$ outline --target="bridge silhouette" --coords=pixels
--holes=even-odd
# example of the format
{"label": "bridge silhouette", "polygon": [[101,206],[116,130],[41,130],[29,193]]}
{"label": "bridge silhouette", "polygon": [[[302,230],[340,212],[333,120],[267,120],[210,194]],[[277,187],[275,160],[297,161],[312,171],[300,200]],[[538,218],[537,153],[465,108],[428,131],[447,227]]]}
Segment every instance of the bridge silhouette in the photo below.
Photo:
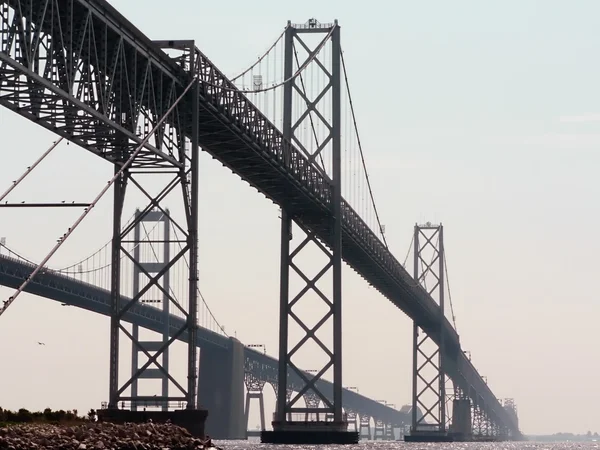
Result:
{"label": "bridge silhouette", "polygon": [[[115,175],[94,200],[84,204],[1,204],[5,207],[80,207],[84,211],[42,262],[28,261],[3,243],[0,258],[0,284],[17,289],[0,310],[0,316],[25,291],[111,317],[109,410],[159,407],[165,411],[177,404],[192,412],[205,405],[210,412],[207,425],[214,436],[243,437],[247,426],[239,416],[245,375],[247,403],[269,383],[276,389],[277,405],[273,423],[274,430],[288,435],[309,424],[344,434],[350,421],[362,427],[373,418],[378,436],[389,436],[391,428],[409,429],[412,437],[441,440],[471,433],[501,439],[521,437],[513,401],[500,402],[463,351],[454,325],[447,319],[443,226],[429,223],[415,226],[413,276],[390,252],[371,189],[342,52],[339,24],[322,24],[313,19],[303,24],[288,24],[281,36],[257,62],[230,80],[190,41],[152,41],[104,0],[6,0],[0,2],[0,104],[115,165]],[[277,360],[227,337],[201,297],[198,278],[198,153],[204,150],[281,208],[280,337]],[[343,388],[341,368],[341,271],[343,260],[414,322],[412,405],[398,410]],[[114,198],[113,238],[100,251],[68,268],[52,269],[48,262],[111,187]],[[178,339],[187,343],[187,387],[175,380],[169,372],[169,346]],[[313,373],[298,368],[294,357],[311,343],[323,353],[322,366]],[[132,374],[124,383],[120,381],[119,364],[122,338],[131,341]],[[148,203],[124,223],[123,216],[132,188]],[[314,325],[310,312],[297,308],[309,294],[320,301],[322,314]],[[138,384],[145,378],[162,380],[160,393],[138,394]],[[55,148],[55,144],[12,185],[2,200]],[[316,275],[298,261],[304,254],[310,260]],[[325,261],[318,265],[315,254]]]}

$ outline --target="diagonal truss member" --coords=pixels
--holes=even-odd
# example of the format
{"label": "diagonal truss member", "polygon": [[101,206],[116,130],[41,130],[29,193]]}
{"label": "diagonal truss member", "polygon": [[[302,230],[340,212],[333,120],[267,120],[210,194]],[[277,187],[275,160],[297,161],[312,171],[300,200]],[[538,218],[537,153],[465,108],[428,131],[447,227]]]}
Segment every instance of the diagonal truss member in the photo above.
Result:
{"label": "diagonal truss member", "polygon": [[[316,238],[315,231],[304,227],[302,221],[304,212],[295,204],[282,204],[281,232],[280,325],[279,362],[276,419],[281,424],[294,413],[293,417],[303,417],[320,413],[333,414],[334,422],[342,424],[341,278],[342,261],[341,202],[341,72],[340,28],[337,23],[324,25],[312,19],[307,24],[297,25],[288,24],[285,37],[284,79],[289,79],[294,74],[294,63],[300,68],[309,60],[321,69],[327,80],[321,91],[314,94],[314,100],[309,99],[303,76],[296,77],[284,85],[283,133],[286,140],[298,146],[316,168],[332,180],[332,194],[328,213],[323,217],[324,224],[330,231],[330,239],[327,245]],[[316,343],[327,361],[309,377],[293,362],[293,358],[300,349],[312,342]],[[311,328],[294,308],[309,292],[315,293],[327,308],[323,315]],[[326,262],[320,271],[312,278],[303,273],[295,259],[310,246],[316,246],[326,257]],[[300,131],[304,122],[314,124],[314,119],[323,123],[327,133],[321,135],[313,134],[310,142],[303,141]],[[285,398],[289,369],[304,385],[289,399]],[[290,298],[289,281],[290,269],[304,281],[304,288],[294,297]],[[299,325],[305,336],[290,349],[289,340],[289,320]],[[327,371],[333,369],[333,392],[322,392],[317,383]],[[292,236],[292,220],[307,237],[293,250],[290,244]],[[327,345],[316,333],[320,330],[324,330],[327,325],[332,329],[332,344]],[[331,279],[331,299],[317,285],[319,280]],[[308,395],[320,401],[305,407],[298,407],[297,402]],[[320,41],[314,45],[302,38],[308,34],[320,36]],[[330,61],[325,60],[320,51],[326,43],[330,49]],[[327,174],[323,160],[330,157],[331,174]],[[305,49],[306,61],[299,60],[297,49]],[[326,115],[323,106],[327,101],[331,108]],[[304,110],[293,115],[299,108]]]}
{"label": "diagonal truss member", "polygon": [[444,260],[443,225],[434,225],[429,222],[423,225],[415,225],[414,232],[414,278],[429,294],[439,304],[440,322],[440,328],[434,332],[439,333],[439,345],[435,342],[430,335],[415,322],[413,326],[413,356],[412,431],[434,431],[443,433],[447,431],[450,420],[448,408],[452,403],[451,398],[446,395],[447,383],[451,382],[445,374],[444,365],[445,343],[443,330],[444,318],[445,271]]}

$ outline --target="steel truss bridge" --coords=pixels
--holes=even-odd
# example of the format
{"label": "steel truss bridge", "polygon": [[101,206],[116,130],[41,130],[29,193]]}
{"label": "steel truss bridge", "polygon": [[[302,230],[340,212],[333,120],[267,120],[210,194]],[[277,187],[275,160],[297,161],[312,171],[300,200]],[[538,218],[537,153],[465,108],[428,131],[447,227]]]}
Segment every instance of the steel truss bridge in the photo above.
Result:
{"label": "steel truss bridge", "polygon": [[[415,322],[412,429],[432,427],[442,431],[448,428],[446,383],[451,382],[453,400],[470,399],[480,425],[496,434],[520,438],[516,415],[502,405],[464,353],[458,335],[444,313],[443,276],[443,244],[436,244],[437,253],[431,261],[420,258],[419,236],[428,231],[441,234],[441,227],[418,226],[415,232],[415,273],[412,277],[388,249],[376,209],[366,214],[344,191],[342,173],[348,135],[354,135],[362,155],[340,42],[340,28],[337,22],[325,25],[314,20],[298,25],[288,24],[282,38],[284,49],[282,81],[273,84],[253,75],[250,89],[229,79],[190,41],[151,41],[105,0],[0,0],[0,105],[65,138],[114,165],[115,175],[103,192],[114,187],[114,209],[110,290],[76,283],[44,269],[44,260],[38,267],[8,258],[1,258],[3,284],[111,316],[109,408],[142,398],[127,391],[153,364],[163,380],[171,379],[166,361],[170,342],[183,339],[188,345],[187,387],[176,383],[180,396],[163,391],[161,401],[184,401],[189,409],[196,409],[197,345],[229,347],[228,339],[198,327],[198,255],[197,242],[198,202],[198,155],[201,148],[282,208],[281,245],[280,345],[278,360],[245,348],[246,370],[264,381],[287,389],[277,389],[277,417],[282,421],[289,414],[325,413],[339,423],[343,406],[395,424],[403,414],[341,388],[341,266],[343,261]],[[135,227],[156,211],[169,219],[170,227],[180,230],[179,249],[168,254],[163,264],[142,265],[127,247]],[[150,359],[125,382],[119,383],[119,339],[122,332]],[[292,309],[306,291],[316,292],[329,308],[317,326],[310,329]],[[303,372],[294,363],[294,354],[310,339],[318,344],[330,360],[316,375]],[[293,261],[310,243],[327,255],[327,262],[316,278],[310,280]],[[186,305],[163,285],[175,264],[185,259],[187,266]],[[130,224],[123,224],[123,209],[129,190],[136,189],[149,201]],[[257,108],[257,95],[277,88],[283,90],[281,123],[268,107]],[[146,280],[127,296],[122,290],[124,261],[131,261]],[[152,288],[162,292],[162,304],[181,310],[182,316],[171,317],[168,306],[159,310],[140,301]],[[353,126],[349,133],[342,124],[343,86],[347,88]],[[320,66],[325,81],[309,94],[308,66]],[[288,323],[297,323],[307,333],[292,349],[288,341]],[[163,340],[149,344],[138,338],[137,326],[163,333]],[[290,292],[290,272],[297,272],[306,284],[295,298]],[[333,344],[325,345],[314,333],[328,321]],[[311,391],[319,401],[313,406],[299,407],[296,402]],[[319,278],[328,278],[332,292],[330,299],[315,286]],[[433,374],[426,380],[419,358],[434,366]],[[423,280],[433,272],[436,261],[440,263],[433,288]],[[292,249],[293,229],[307,237]],[[148,179],[164,183],[158,193],[148,189]],[[423,351],[423,337],[434,343],[435,351]],[[422,399],[427,390],[437,398],[429,405]],[[94,207],[97,199],[86,205],[81,221]],[[302,134],[302,122],[310,120],[307,137]],[[177,205],[166,199],[181,190]],[[319,107],[319,101],[329,101],[327,115]],[[181,212],[179,222],[164,203]],[[126,330],[121,322],[134,322],[133,333]],[[333,371],[333,383],[323,380],[326,371]],[[0,310],[1,315],[15,299],[15,295]],[[64,236],[65,240],[75,230],[77,223]],[[297,58],[303,50],[305,63]],[[434,238],[424,235],[425,244]]]}

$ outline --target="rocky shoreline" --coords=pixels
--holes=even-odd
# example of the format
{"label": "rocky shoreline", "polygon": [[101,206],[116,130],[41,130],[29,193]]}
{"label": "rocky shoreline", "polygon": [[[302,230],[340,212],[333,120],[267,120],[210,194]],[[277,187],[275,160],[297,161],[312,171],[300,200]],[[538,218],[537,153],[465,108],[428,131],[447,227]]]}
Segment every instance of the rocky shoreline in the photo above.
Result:
{"label": "rocky shoreline", "polygon": [[188,431],[170,423],[163,424],[147,423],[137,424],[129,423],[120,425],[103,422],[92,422],[75,426],[68,426],[38,423],[9,425],[0,428],[0,449],[19,450],[53,449],[60,450],[183,450],[205,449],[202,439],[192,437]]}

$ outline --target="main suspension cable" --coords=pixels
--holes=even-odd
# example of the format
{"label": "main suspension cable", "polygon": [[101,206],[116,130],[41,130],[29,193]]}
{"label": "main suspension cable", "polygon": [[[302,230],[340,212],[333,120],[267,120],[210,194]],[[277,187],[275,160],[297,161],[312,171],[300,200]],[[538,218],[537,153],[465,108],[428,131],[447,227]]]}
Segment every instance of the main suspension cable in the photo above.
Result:
{"label": "main suspension cable", "polygon": [[[201,292],[199,287],[197,287],[197,291],[203,303],[206,307],[210,315],[213,319],[221,331],[228,337],[229,337],[224,328],[219,322],[216,318]],[[179,243],[180,249],[182,249],[181,240],[180,242],[176,227],[173,228],[173,229],[177,242]],[[185,254],[183,256],[184,261],[189,270],[189,263]]]}
{"label": "main suspension cable", "polygon": [[406,256],[402,265],[402,267],[406,268],[406,264],[410,255],[411,249],[413,248],[414,240],[414,233],[411,238],[411,242],[410,242],[408,250]]}
{"label": "main suspension cable", "polygon": [[342,50],[340,54],[347,92],[351,111],[352,118],[355,130],[357,140],[362,163],[371,200],[374,210],[376,218],[382,237],[385,247],[389,249],[381,223],[377,207],[376,206],[367,169],[359,133],[354,109],[348,79],[345,63]]}
{"label": "main suspension cable", "polygon": [[[59,269],[49,269],[59,272],[69,272],[69,269],[75,268],[80,265],[97,255],[103,250],[110,244],[111,244],[113,239],[111,237],[106,243],[91,254],[75,263],[71,264],[68,266],[63,267]],[[133,221],[135,217],[135,212],[127,221],[124,226],[125,228]],[[125,256],[124,254],[122,258]]]}
{"label": "main suspension cable", "polygon": [[259,64],[261,63],[264,58],[268,56],[268,55],[274,48],[279,42],[285,34],[290,25],[287,25],[281,34],[269,49],[252,65],[238,75],[230,79],[230,81],[234,82],[245,75],[253,69]]}
{"label": "main suspension cable", "polygon": [[[221,85],[217,85],[200,79],[200,83],[226,92],[240,92],[245,94],[260,93],[267,92],[278,88],[290,82],[300,75],[309,64],[314,60],[315,60],[318,54],[327,42],[333,33],[334,27],[332,29],[319,45],[311,57],[307,59],[303,65],[291,76],[289,78],[282,81],[269,87],[252,90],[246,90],[235,87],[226,87]],[[231,81],[226,79],[225,79],[225,81]]]}
{"label": "main suspension cable", "polygon": [[[61,275],[68,275],[72,274],[79,275],[87,274],[97,272],[110,266],[112,263],[86,270],[71,271],[69,270],[77,267],[101,253],[112,241],[111,238],[106,244],[93,253],[74,264],[58,269],[50,267],[45,268],[50,272],[57,273]],[[30,264],[36,266],[36,262],[26,257],[4,244],[0,243],[0,248],[4,248],[8,251],[9,255],[15,255],[17,258]],[[135,217],[135,212],[125,224],[124,229],[132,222]],[[149,235],[158,225],[157,222],[148,232]],[[135,250],[143,241],[139,241],[131,250]],[[121,259],[125,258],[127,256],[122,254]],[[147,235],[142,238],[144,240],[149,236]]]}
{"label": "main suspension cable", "polygon": [[455,331],[459,332],[458,331],[457,328],[456,319],[453,306],[451,293],[450,288],[448,272],[445,251],[443,253],[443,259],[446,282],[448,290],[448,295],[451,311],[452,319]]}

